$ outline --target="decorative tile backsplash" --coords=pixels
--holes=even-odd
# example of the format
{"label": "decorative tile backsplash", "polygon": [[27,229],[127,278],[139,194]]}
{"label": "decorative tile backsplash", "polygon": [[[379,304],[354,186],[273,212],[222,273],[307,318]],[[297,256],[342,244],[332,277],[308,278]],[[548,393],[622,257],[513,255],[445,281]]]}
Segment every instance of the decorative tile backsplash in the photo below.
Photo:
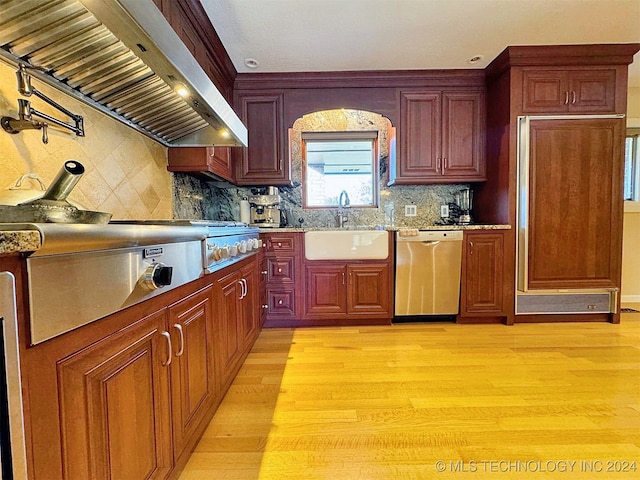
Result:
{"label": "decorative tile backsplash", "polygon": [[[369,112],[346,110],[333,110],[309,114],[297,120],[293,126],[291,145],[292,175],[293,187],[279,187],[281,199],[281,208],[290,210],[295,226],[299,226],[298,218],[304,227],[336,227],[338,209],[302,209],[302,163],[301,132],[377,130],[379,137],[379,190],[380,196],[378,208],[348,208],[349,219],[348,226],[416,226],[431,225],[440,221],[440,206],[454,201],[455,193],[468,185],[463,184],[423,186],[387,186],[389,179],[388,164],[389,152],[388,137],[389,121],[381,115]],[[220,188],[213,185],[187,179],[182,175],[176,175],[175,207],[176,217],[198,214],[205,218],[227,220],[240,220],[239,205],[241,199],[251,194],[250,188]],[[404,205],[416,205],[416,217],[404,217]],[[198,194],[185,193],[193,188]]]}
{"label": "decorative tile backsplash", "polygon": [[[8,188],[24,173],[37,173],[48,186],[67,159],[75,159],[85,166],[86,171],[69,197],[88,209],[113,213],[113,219],[154,219],[171,218],[173,213],[172,177],[167,171],[167,149],[153,140],[97,110],[35,79],[34,86],[69,110],[84,117],[85,137],[79,137],[65,129],[53,126],[49,127],[49,144],[42,144],[42,132],[38,130],[28,130],[15,134],[9,134],[0,129],[0,189]],[[22,98],[17,90],[15,68],[0,61],[0,115],[17,117],[18,98]],[[33,108],[65,121],[69,120],[61,113],[33,95],[30,99]],[[35,183],[24,188],[38,188]]]}

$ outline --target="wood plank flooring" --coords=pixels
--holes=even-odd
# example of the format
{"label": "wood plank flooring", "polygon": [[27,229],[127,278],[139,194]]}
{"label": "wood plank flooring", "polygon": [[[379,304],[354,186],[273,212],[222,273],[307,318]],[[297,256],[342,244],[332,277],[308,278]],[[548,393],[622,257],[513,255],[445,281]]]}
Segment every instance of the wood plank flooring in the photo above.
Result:
{"label": "wood plank flooring", "polygon": [[417,324],[371,327],[343,327],[264,330],[179,479],[272,480],[341,479],[511,479],[544,478],[579,479],[640,478],[640,314],[623,314],[621,324],[587,323],[493,325]]}

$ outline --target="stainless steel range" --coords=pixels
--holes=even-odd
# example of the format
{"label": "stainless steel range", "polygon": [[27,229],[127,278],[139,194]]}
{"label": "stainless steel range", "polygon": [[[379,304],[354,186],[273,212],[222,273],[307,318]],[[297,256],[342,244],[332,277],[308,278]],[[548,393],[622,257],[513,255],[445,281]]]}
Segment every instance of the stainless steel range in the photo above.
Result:
{"label": "stainless steel range", "polygon": [[262,244],[259,238],[259,227],[249,227],[246,223],[229,221],[195,220],[172,219],[171,220],[111,221],[112,224],[162,225],[179,226],[192,226],[206,228],[207,232],[202,251],[203,257],[203,268],[205,273],[212,273],[252,255],[257,253]]}
{"label": "stainless steel range", "polygon": [[0,230],[37,230],[41,237],[41,248],[26,259],[29,294],[31,344],[37,344],[202,277],[255,254],[260,246],[258,235],[259,230],[240,223],[184,220],[149,221],[123,221],[106,224],[66,224],[44,223],[22,224],[0,224]]}

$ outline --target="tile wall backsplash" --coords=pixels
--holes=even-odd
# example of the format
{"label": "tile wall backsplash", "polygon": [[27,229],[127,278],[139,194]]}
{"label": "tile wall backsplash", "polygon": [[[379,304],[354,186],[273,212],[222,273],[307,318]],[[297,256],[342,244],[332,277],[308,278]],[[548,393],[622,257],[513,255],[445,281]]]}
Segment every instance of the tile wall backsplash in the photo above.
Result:
{"label": "tile wall backsplash", "polygon": [[[167,148],[93,108],[34,79],[34,86],[72,112],[84,116],[85,137],[78,137],[65,129],[49,127],[49,144],[42,144],[40,130],[28,130],[12,135],[0,130],[0,189],[8,188],[24,173],[36,173],[48,185],[67,159],[75,159],[84,165],[86,172],[69,196],[87,209],[112,213],[114,219],[152,219],[171,218],[173,213],[172,177],[166,170]],[[0,61],[0,115],[17,117],[17,98],[24,98],[18,93],[14,68]],[[67,122],[68,118],[37,97],[31,96],[32,107]],[[34,183],[26,188],[37,188]]]}
{"label": "tile wall backsplash", "polygon": [[[350,208],[348,227],[391,225],[390,210],[395,210],[393,226],[417,227],[434,224],[440,221],[440,205],[454,201],[455,193],[467,185],[407,186],[386,186],[389,180],[388,165],[388,136],[389,120],[375,113],[349,110],[332,110],[306,115],[294,123],[291,145],[293,187],[280,187],[281,208],[291,210],[295,226],[299,226],[298,219],[302,219],[304,227],[336,227],[337,209],[302,209],[302,167],[301,132],[378,130],[380,162],[379,166],[380,182],[379,208]],[[239,205],[241,199],[251,194],[250,188],[221,188],[185,178],[181,175],[176,175],[175,205],[176,217],[198,214],[205,218],[227,220],[240,220]],[[404,205],[417,205],[417,217],[404,217]],[[195,193],[188,193],[192,188]]]}

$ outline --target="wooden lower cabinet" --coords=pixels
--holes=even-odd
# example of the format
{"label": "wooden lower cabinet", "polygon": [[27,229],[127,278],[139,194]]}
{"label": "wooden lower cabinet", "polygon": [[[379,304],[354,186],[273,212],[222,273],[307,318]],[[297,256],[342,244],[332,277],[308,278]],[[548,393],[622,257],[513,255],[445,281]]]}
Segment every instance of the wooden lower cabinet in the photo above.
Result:
{"label": "wooden lower cabinet", "polygon": [[392,287],[389,263],[372,262],[350,263],[314,261],[307,262],[305,271],[306,275],[305,308],[304,316],[307,320],[311,318],[322,319],[354,319],[359,317],[380,318],[392,318]]}
{"label": "wooden lower cabinet", "polygon": [[487,231],[464,231],[463,260],[461,282],[461,301],[460,316],[506,316],[504,250],[505,244],[503,232],[489,230]]}
{"label": "wooden lower cabinet", "polygon": [[161,479],[166,477],[173,465],[171,434],[169,392],[169,360],[173,355],[166,340],[166,312],[161,310],[98,342],[69,356],[58,363],[57,370],[59,385],[63,475],[69,479]]}
{"label": "wooden lower cabinet", "polygon": [[[29,324],[26,315],[19,313],[19,323],[29,475],[30,480],[81,479],[160,479],[177,477],[259,333],[257,261],[253,256],[234,265],[33,347],[27,347]],[[28,312],[27,295],[21,295],[18,312]]]}
{"label": "wooden lower cabinet", "polygon": [[216,393],[214,367],[214,335],[212,287],[208,287],[191,296],[170,306],[168,310],[173,354],[171,366],[171,388],[174,449],[176,456],[180,455],[206,416]]}
{"label": "wooden lower cabinet", "polygon": [[215,314],[216,356],[217,380],[219,389],[226,389],[235,375],[246,353],[257,337],[259,330],[257,264],[255,258],[241,268],[220,278],[216,283],[216,297],[221,300]]}

